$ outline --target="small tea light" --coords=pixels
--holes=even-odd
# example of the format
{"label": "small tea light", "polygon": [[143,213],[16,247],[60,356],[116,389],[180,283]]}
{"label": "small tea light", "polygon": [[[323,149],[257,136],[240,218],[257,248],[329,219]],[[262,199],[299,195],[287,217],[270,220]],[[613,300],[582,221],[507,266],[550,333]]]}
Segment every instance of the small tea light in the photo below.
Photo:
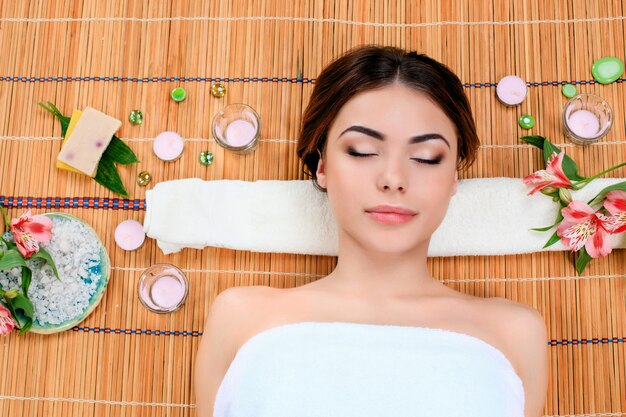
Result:
{"label": "small tea light", "polygon": [[520,77],[512,75],[509,75],[504,77],[497,83],[496,92],[498,99],[503,103],[509,106],[514,106],[520,104],[526,99],[527,93],[527,86],[525,81]]}
{"label": "small tea light", "polygon": [[606,135],[610,129],[612,124],[612,112],[610,107],[607,102],[600,97],[592,94],[581,94],[572,98],[565,106],[563,112],[563,120],[565,132],[572,142],[581,145],[586,145],[597,141]]}
{"label": "small tea light", "polygon": [[124,220],[115,228],[115,242],[122,250],[131,251],[138,249],[143,245],[146,236],[142,224],[135,220]]}
{"label": "small tea light", "polygon": [[158,313],[167,313],[175,311],[181,308],[187,298],[188,292],[188,281],[185,275],[180,269],[173,265],[164,263],[154,265],[146,269],[141,275],[138,282],[138,296],[143,305],[151,311]]}
{"label": "small tea light", "polygon": [[153,143],[153,150],[157,157],[165,161],[174,161],[180,158],[184,149],[184,142],[181,136],[175,132],[170,131],[166,131],[157,135]]}
{"label": "small tea light", "polygon": [[234,152],[244,154],[252,151],[256,148],[260,134],[260,117],[256,111],[249,106],[239,103],[235,103],[227,106],[215,115],[212,122],[212,129],[213,137],[219,145]]}

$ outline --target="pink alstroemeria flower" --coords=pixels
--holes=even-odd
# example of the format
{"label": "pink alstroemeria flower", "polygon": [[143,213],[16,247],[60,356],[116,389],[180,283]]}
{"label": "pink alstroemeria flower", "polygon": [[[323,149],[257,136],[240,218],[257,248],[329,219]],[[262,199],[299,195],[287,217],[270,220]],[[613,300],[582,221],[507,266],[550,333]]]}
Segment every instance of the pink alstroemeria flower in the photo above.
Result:
{"label": "pink alstroemeria flower", "polygon": [[51,219],[43,215],[32,216],[30,208],[18,218],[11,221],[10,228],[13,235],[19,251],[25,258],[29,258],[35,253],[39,251],[39,243],[47,242],[52,236],[52,223]]}
{"label": "pink alstroemeria flower", "polygon": [[626,191],[618,190],[611,190],[606,195],[606,199],[603,205],[611,214],[610,220],[607,225],[607,230],[614,234],[620,233],[626,230]]}
{"label": "pink alstroemeria flower", "polygon": [[573,200],[568,206],[563,208],[561,212],[564,218],[557,227],[557,234],[565,244],[569,246],[572,251],[578,251],[584,246],[587,252],[592,258],[596,258],[608,255],[612,249],[608,240],[608,232],[606,229],[606,224],[611,218],[595,211],[587,204],[581,201]]}
{"label": "pink alstroemeria flower", "polygon": [[565,151],[558,152],[560,153],[553,152],[548,161],[546,169],[537,171],[523,178],[525,184],[533,186],[535,187],[527,194],[531,195],[538,191],[548,186],[557,188],[562,187],[571,188],[571,182],[564,172],[562,167]]}
{"label": "pink alstroemeria flower", "polygon": [[0,334],[5,335],[10,334],[12,330],[17,326],[11,315],[9,310],[0,303]]}

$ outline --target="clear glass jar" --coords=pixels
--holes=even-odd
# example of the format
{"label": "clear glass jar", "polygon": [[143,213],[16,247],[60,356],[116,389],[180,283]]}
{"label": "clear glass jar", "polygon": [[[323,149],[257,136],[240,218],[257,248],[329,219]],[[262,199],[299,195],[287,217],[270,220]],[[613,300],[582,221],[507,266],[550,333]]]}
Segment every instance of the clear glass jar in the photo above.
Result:
{"label": "clear glass jar", "polygon": [[214,117],[212,121],[212,134],[217,143],[225,149],[241,154],[249,153],[255,150],[259,141],[261,126],[260,116],[253,108],[245,104],[239,103],[235,103],[227,106],[219,111]]}
{"label": "clear glass jar", "polygon": [[598,96],[593,94],[579,94],[570,99],[565,106],[563,110],[562,117],[565,132],[568,137],[573,143],[581,145],[587,145],[595,142],[606,136],[612,125],[612,111],[609,105],[605,100]]}
{"label": "clear glass jar", "polygon": [[174,265],[164,263],[160,264],[156,264],[144,270],[139,279],[137,289],[139,299],[143,305],[151,311],[157,313],[171,313],[181,308],[187,298],[189,285],[188,280],[184,273]]}

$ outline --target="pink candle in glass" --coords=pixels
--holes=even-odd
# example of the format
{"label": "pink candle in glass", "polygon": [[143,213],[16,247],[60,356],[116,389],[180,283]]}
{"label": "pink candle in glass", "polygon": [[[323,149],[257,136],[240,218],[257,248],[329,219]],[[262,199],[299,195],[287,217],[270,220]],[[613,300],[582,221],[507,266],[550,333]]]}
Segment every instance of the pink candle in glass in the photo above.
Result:
{"label": "pink candle in glass", "polygon": [[177,305],[183,298],[185,294],[185,289],[179,280],[175,277],[169,275],[165,275],[155,280],[150,289],[150,296],[153,302],[162,308],[169,309]]}
{"label": "pink candle in glass", "polygon": [[598,135],[600,128],[600,122],[597,116],[592,111],[581,109],[570,114],[567,120],[567,124],[570,130],[579,137],[588,138],[593,138]]}
{"label": "pink candle in glass", "polygon": [[254,125],[246,120],[242,119],[238,119],[230,123],[227,127],[225,132],[225,136],[226,140],[230,145],[235,146],[242,146],[246,145],[251,142],[255,138],[257,129]]}

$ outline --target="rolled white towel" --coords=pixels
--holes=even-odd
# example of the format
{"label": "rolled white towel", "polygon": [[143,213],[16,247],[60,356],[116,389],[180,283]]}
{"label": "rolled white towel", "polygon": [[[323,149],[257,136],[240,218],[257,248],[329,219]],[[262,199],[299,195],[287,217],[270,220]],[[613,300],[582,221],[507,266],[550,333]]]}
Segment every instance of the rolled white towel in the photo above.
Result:
{"label": "rolled white towel", "polygon": [[[310,180],[260,180],[256,181],[224,180],[207,181],[196,178],[160,182],[146,192],[146,215],[144,219],[144,229],[148,236],[154,239],[165,254],[177,252],[186,247],[200,249],[209,246],[251,251],[306,254],[336,256],[338,252],[337,226],[326,194],[316,190]],[[519,178],[497,178],[459,179],[458,191],[452,198],[446,215],[442,223],[432,236],[428,256],[494,255],[563,250],[569,249],[560,242],[545,249],[541,249],[553,232],[537,232],[528,229],[553,225],[559,206],[541,192],[528,197],[529,187]],[[601,178],[593,181],[581,190],[571,192],[575,199],[588,201],[606,186],[626,180],[622,178]],[[626,248],[624,234],[610,236],[613,247]]]}

